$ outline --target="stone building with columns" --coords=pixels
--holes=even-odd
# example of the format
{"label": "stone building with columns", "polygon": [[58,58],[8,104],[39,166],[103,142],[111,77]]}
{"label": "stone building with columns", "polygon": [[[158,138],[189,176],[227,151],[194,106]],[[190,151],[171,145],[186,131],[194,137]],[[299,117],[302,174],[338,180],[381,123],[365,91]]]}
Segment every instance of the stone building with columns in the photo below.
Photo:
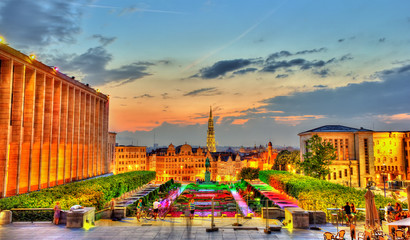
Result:
{"label": "stone building with columns", "polygon": [[38,61],[32,56],[28,56],[0,42],[0,196],[5,197],[37,190],[77,180],[84,179],[104,174],[109,172],[110,159],[107,153],[108,131],[109,97],[96,90],[59,72],[57,68],[52,68]]}
{"label": "stone building with columns", "polygon": [[300,143],[301,161],[303,161],[303,156],[306,152],[306,146],[308,139],[315,135],[321,137],[323,141],[332,143],[336,150],[336,158],[330,166],[331,173],[325,178],[329,181],[346,185],[365,187],[368,181],[374,181],[380,185],[385,181],[396,180],[404,180],[409,179],[410,175],[409,169],[410,137],[410,132],[406,131],[377,131],[361,128],[358,129],[339,125],[327,125],[306,131],[298,134],[300,138]]}

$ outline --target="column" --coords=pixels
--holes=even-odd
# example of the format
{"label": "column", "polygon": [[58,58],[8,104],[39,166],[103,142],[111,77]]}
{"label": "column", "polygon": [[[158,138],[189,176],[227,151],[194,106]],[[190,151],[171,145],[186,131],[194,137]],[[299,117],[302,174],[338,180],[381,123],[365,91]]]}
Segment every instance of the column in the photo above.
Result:
{"label": "column", "polygon": [[25,65],[14,65],[12,89],[11,112],[11,127],[10,146],[8,166],[8,170],[7,189],[6,196],[10,196],[20,193],[18,192],[19,184],[19,174],[21,158],[22,134],[23,103],[24,99],[25,77]]}
{"label": "column", "polygon": [[44,112],[44,117],[43,121],[44,123],[43,140],[42,151],[41,168],[40,173],[41,181],[40,183],[42,188],[50,187],[49,181],[50,181],[49,171],[49,167],[51,158],[51,150],[52,116],[53,108],[54,86],[54,79],[46,75],[45,93]]}
{"label": "column", "polygon": [[13,60],[7,59],[0,59],[0,134],[0,189],[1,197],[5,197],[7,189],[7,169],[9,157],[9,135],[10,127],[11,109],[12,75],[13,64]]}
{"label": "column", "polygon": [[53,102],[52,121],[52,129],[51,146],[50,163],[49,167],[50,173],[49,171],[50,179],[50,187],[57,185],[58,173],[57,169],[59,168],[59,163],[58,159],[59,155],[60,131],[60,127],[61,105],[61,95],[62,97],[61,90],[62,82],[55,78],[54,81],[54,98]]}
{"label": "column", "polygon": [[74,87],[70,86],[68,88],[68,97],[67,106],[68,110],[67,119],[67,137],[66,154],[65,158],[66,158],[64,183],[73,181],[72,180],[73,166],[73,152],[74,146],[73,148],[74,130],[74,116],[75,98],[75,94]]}
{"label": "column", "polygon": [[19,191],[19,193],[25,193],[30,191],[30,181],[31,177],[30,175],[31,171],[32,159],[32,151],[34,135],[34,110],[36,79],[36,71],[32,69],[26,69],[25,76],[24,108],[23,113],[23,137],[20,166]]}
{"label": "column", "polygon": [[42,159],[43,143],[44,120],[45,92],[45,85],[46,81],[45,79],[45,75],[37,73],[36,76],[35,99],[34,116],[34,125],[33,132],[34,130],[33,146],[31,154],[31,159],[30,176],[31,182],[30,187],[30,191],[34,191],[41,188],[41,172],[43,157]]}
{"label": "column", "polygon": [[61,88],[61,96],[60,113],[61,111],[60,120],[59,131],[60,133],[58,147],[57,177],[57,185],[59,185],[65,183],[65,170],[66,164],[67,158],[66,160],[67,142],[67,129],[68,107],[68,85],[64,83],[62,83]]}

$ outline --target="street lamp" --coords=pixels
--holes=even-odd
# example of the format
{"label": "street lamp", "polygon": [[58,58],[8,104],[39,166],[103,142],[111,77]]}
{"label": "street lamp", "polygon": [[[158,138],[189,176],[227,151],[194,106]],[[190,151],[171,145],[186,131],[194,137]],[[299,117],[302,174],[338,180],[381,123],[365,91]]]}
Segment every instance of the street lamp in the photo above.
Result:
{"label": "street lamp", "polygon": [[[251,193],[250,191],[247,195],[247,205],[248,209],[250,209],[248,201],[249,199],[249,195],[253,196],[252,195],[254,194],[252,190]],[[247,216],[249,213],[248,211]]]}
{"label": "street lamp", "polygon": [[384,186],[384,197],[386,197],[386,183],[385,178],[386,168],[386,164],[384,163],[383,162],[382,175]]}

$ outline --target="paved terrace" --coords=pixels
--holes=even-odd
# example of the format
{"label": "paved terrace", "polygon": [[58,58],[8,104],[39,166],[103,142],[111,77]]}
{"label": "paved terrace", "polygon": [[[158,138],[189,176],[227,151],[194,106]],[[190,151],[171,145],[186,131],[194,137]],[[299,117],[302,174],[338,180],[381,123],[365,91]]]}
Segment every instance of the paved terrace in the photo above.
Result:
{"label": "paved terrace", "polygon": [[[250,220],[241,219],[242,227],[255,227],[259,230],[234,230],[232,224],[237,220],[233,218],[215,218],[215,223],[220,231],[207,233],[205,229],[210,227],[211,218],[196,218],[191,222],[184,218],[175,218],[162,220],[143,220],[139,222],[134,218],[127,218],[120,221],[114,222],[110,220],[103,220],[97,221],[96,226],[87,230],[85,229],[69,229],[62,225],[56,226],[50,223],[14,223],[7,225],[0,226],[0,239],[76,239],[99,239],[103,240],[114,239],[118,240],[133,239],[147,240],[152,239],[225,239],[230,240],[239,239],[243,240],[254,239],[323,239],[323,232],[328,231],[336,233],[336,226],[331,224],[321,225],[322,230],[292,229],[282,228],[281,232],[273,232],[270,234],[264,234],[265,220],[258,218],[254,218]],[[344,226],[338,228],[343,229],[347,231],[346,239],[350,239],[348,227]],[[358,231],[363,230],[363,225],[358,224]]]}

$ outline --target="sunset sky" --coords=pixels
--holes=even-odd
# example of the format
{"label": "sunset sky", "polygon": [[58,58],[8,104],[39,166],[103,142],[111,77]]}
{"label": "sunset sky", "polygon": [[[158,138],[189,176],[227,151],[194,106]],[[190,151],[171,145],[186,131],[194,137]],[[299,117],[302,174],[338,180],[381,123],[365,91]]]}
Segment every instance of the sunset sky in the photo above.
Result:
{"label": "sunset sky", "polygon": [[0,4],[0,33],[10,46],[26,54],[36,53],[39,61],[51,66],[59,66],[60,71],[110,95],[110,130],[118,133],[117,143],[151,146],[154,140],[161,145],[186,143],[205,146],[209,106],[214,110],[216,139],[219,145],[243,146],[264,145],[270,140],[275,145],[300,146],[297,133],[328,124],[338,124],[356,128],[363,127],[375,130],[410,130],[410,1],[310,0],[291,1],[261,0],[253,1],[231,0],[211,0],[207,1],[177,0],[140,1],[132,0],[74,0],[2,0]]}

